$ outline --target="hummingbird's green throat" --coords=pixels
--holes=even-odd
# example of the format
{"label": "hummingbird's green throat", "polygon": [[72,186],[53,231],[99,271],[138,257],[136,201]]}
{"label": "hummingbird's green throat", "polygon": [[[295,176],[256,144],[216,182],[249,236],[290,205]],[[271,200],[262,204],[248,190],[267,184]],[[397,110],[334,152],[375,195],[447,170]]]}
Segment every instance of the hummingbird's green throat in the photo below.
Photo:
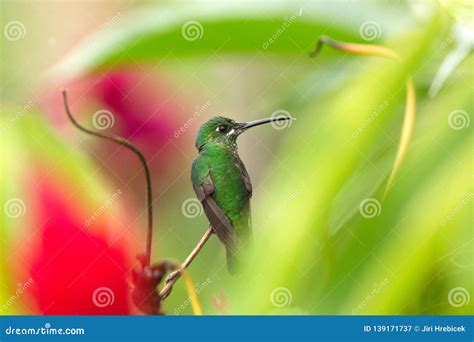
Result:
{"label": "hummingbird's green throat", "polygon": [[244,123],[240,123],[228,118],[220,117],[212,118],[200,127],[196,140],[196,147],[199,151],[198,157],[193,161],[191,178],[197,198],[201,201],[205,213],[213,230],[224,245],[227,253],[227,265],[230,273],[236,273],[240,265],[239,261],[242,248],[250,241],[252,234],[251,230],[250,199],[252,192],[251,180],[245,167],[237,152],[236,138],[249,128],[276,121],[291,120],[291,117],[277,116]]}

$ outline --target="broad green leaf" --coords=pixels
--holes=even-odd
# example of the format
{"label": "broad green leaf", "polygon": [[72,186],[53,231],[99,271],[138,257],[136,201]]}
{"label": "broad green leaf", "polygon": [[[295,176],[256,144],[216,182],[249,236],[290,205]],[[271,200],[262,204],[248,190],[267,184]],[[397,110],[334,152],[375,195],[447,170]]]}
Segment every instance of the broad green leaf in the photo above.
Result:
{"label": "broad green leaf", "polygon": [[403,26],[397,15],[397,9],[393,8],[389,11],[383,8],[360,4],[347,4],[347,11],[341,13],[338,6],[328,3],[310,3],[302,1],[291,2],[278,0],[270,4],[251,1],[232,2],[180,4],[169,7],[151,6],[124,17],[119,13],[111,19],[109,24],[97,32],[68,54],[52,71],[53,75],[62,78],[70,79],[101,67],[105,68],[123,63],[139,63],[146,61],[155,64],[164,60],[179,60],[192,57],[231,54],[247,54],[269,56],[276,54],[286,56],[306,54],[321,34],[325,34],[351,41],[363,41],[359,31],[364,21],[358,18],[366,18],[365,23],[376,13],[384,16],[384,21],[376,24],[373,41],[380,39],[382,34],[387,35]]}

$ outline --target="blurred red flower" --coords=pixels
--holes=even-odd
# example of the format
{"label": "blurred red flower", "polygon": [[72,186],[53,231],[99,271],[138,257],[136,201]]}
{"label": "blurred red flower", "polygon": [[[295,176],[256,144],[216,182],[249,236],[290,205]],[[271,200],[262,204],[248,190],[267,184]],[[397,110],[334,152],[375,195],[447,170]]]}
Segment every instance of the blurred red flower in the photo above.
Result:
{"label": "blurred red flower", "polygon": [[124,240],[120,233],[104,226],[103,220],[96,221],[93,228],[83,226],[84,219],[74,205],[79,207],[80,203],[72,203],[71,199],[66,197],[57,186],[44,183],[37,194],[38,216],[40,231],[40,240],[35,248],[29,251],[31,260],[31,276],[34,281],[31,292],[34,301],[42,314],[59,315],[102,315],[109,314],[124,315],[132,313],[129,303],[129,293],[127,283],[127,274],[131,267],[130,260]]}

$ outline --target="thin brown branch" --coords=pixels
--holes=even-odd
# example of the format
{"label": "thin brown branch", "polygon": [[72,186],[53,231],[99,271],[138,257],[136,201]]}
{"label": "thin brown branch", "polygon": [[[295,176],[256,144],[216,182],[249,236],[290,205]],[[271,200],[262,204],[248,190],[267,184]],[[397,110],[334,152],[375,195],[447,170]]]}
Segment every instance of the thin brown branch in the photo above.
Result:
{"label": "thin brown branch", "polygon": [[213,233],[213,228],[210,226],[200,240],[191,252],[181,265],[179,269],[171,273],[168,277],[165,282],[165,286],[163,288],[160,292],[160,296],[162,300],[168,297],[172,290],[173,286],[177,280],[181,277],[182,271],[187,269],[187,268],[192,262],[208,240]]}
{"label": "thin brown branch", "polygon": [[119,136],[111,134],[95,131],[85,127],[79,124],[72,115],[69,106],[66,89],[62,91],[66,114],[73,125],[80,130],[91,135],[111,141],[121,145],[132,151],[139,159],[143,167],[145,173],[146,181],[147,205],[147,216],[148,220],[147,225],[147,236],[145,260],[146,265],[150,267],[153,226],[152,190],[150,171],[146,160],[144,156],[138,148],[130,142]]}

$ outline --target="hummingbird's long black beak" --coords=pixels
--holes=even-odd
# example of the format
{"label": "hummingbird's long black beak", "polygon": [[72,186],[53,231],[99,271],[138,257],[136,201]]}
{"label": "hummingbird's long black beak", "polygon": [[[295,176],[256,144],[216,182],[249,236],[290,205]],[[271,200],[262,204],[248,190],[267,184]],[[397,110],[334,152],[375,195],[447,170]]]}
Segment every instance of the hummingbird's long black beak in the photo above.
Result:
{"label": "hummingbird's long black beak", "polygon": [[240,128],[243,132],[244,131],[252,127],[273,122],[280,121],[290,120],[294,120],[294,118],[287,116],[280,115],[282,116],[278,116],[267,118],[256,120],[244,123],[242,125]]}

